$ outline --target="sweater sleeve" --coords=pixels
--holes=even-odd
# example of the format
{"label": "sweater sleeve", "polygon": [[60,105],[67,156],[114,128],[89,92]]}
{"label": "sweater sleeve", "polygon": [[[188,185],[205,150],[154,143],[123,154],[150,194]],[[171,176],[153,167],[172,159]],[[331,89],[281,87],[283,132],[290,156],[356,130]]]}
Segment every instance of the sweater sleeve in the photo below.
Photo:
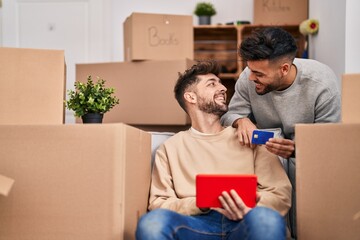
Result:
{"label": "sweater sleeve", "polygon": [[251,105],[249,97],[248,88],[249,88],[248,83],[248,78],[249,70],[245,69],[241,74],[235,85],[235,91],[230,101],[228,111],[221,118],[221,123],[225,126],[232,126],[233,123],[236,119],[248,117],[248,116],[251,112]]}
{"label": "sweater sleeve", "polygon": [[281,215],[285,216],[287,213],[291,205],[291,184],[277,156],[267,151],[264,146],[257,146],[255,150],[255,173],[258,177],[258,191],[260,192],[261,196],[257,206],[262,206],[271,208],[278,211]]}
{"label": "sweater sleeve", "polygon": [[319,95],[315,108],[315,117],[314,122],[317,123],[333,123],[340,122],[341,118],[341,102],[340,93],[339,93],[335,91],[335,94],[327,90],[325,92]]}
{"label": "sweater sleeve", "polygon": [[193,215],[202,214],[201,210],[196,207],[196,198],[194,197],[178,198],[175,191],[172,177],[170,169],[168,160],[164,146],[163,145],[159,147],[156,153],[152,175],[151,185],[150,190],[149,205],[148,209],[153,210],[159,208],[164,208],[186,215]]}

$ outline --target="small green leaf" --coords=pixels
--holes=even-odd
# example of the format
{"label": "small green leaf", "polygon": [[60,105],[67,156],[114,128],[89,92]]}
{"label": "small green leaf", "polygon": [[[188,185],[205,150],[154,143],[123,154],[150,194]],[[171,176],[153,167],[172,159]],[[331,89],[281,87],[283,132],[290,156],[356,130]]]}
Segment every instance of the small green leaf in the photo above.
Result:
{"label": "small green leaf", "polygon": [[69,100],[64,102],[66,106],[69,110],[73,110],[75,112],[75,116],[80,117],[85,114],[90,112],[93,113],[104,113],[108,111],[116,105],[119,104],[119,99],[115,96],[112,95],[116,92],[114,88],[106,88],[105,86],[106,80],[97,77],[97,81],[95,84],[92,80],[91,75],[89,75],[86,84],[78,81],[74,82],[75,90],[68,90],[67,92]]}

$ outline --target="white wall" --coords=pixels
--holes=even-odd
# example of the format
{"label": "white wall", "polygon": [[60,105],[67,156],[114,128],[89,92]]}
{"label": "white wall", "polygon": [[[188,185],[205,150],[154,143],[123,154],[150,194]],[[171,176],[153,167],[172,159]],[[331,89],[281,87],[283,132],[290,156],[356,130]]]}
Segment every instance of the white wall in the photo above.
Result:
{"label": "white wall", "polygon": [[339,85],[341,85],[341,78],[344,73],[360,73],[360,64],[358,54],[360,51],[360,32],[358,31],[360,23],[360,1],[356,0],[310,0],[309,5],[309,18],[314,18],[319,20],[319,33],[315,36],[310,36],[310,50],[309,54],[311,58],[318,60],[330,66],[335,72],[339,79]]}
{"label": "white wall", "polygon": [[3,26],[2,21],[2,16],[3,14],[2,13],[3,11],[0,3],[0,46],[2,46],[2,24]]}
{"label": "white wall", "polygon": [[360,60],[359,56],[360,50],[360,33],[359,29],[360,23],[360,19],[359,15],[360,11],[360,0],[346,0],[346,10],[345,45],[345,73],[360,73]]}
{"label": "white wall", "polygon": [[[360,72],[360,68],[359,59],[356,54],[360,52],[358,41],[360,43],[360,32],[356,30],[360,24],[360,0],[309,0],[309,17],[318,19],[320,22],[320,30],[318,36],[310,36],[310,49],[309,54],[311,58],[318,60],[327,64],[332,68],[340,79],[343,73],[349,73]],[[154,0],[150,1],[144,0],[108,0],[105,7],[109,10],[104,19],[106,23],[105,30],[108,34],[105,38],[106,44],[104,56],[107,58],[103,61],[123,61],[123,23],[127,17],[133,12],[162,13],[167,14],[176,14],[193,15],[193,11],[196,4],[199,0]],[[212,19],[212,23],[224,23],[239,20],[253,20],[253,0],[208,0],[214,4],[218,12]],[[0,26],[0,47],[3,43],[1,33],[3,28],[1,23]],[[0,23],[2,22],[3,11],[0,7]],[[194,15],[194,24],[197,24],[197,17]]]}
{"label": "white wall", "polygon": [[[196,4],[199,0],[171,0],[173,1],[165,0],[154,0],[150,1],[144,0],[112,0],[112,30],[112,40],[113,38],[112,47],[113,50],[111,60],[114,61],[123,61],[123,23],[128,16],[133,12],[155,13],[168,14],[193,15],[193,20],[195,25],[197,25],[197,17],[192,14]],[[239,20],[245,20],[252,21],[253,17],[253,0],[209,0],[207,1],[213,3],[217,11],[216,15],[212,17],[212,24],[223,23]]]}
{"label": "white wall", "polygon": [[345,70],[345,16],[346,12],[344,0],[310,0],[309,5],[309,18],[319,19],[319,31],[317,35],[311,36],[309,39],[310,45],[309,58],[315,59],[328,65],[332,68],[338,77],[340,82],[341,76]]}
{"label": "white wall", "polygon": [[[105,52],[103,55],[106,59],[102,58],[100,61],[123,61],[123,23],[128,16],[133,12],[155,13],[168,14],[193,15],[194,17],[194,24],[197,24],[197,17],[192,14],[196,4],[199,0],[171,0],[173,1],[165,0],[108,0],[103,3],[105,4],[104,9],[108,9],[107,13],[104,17],[105,26],[104,32],[108,33],[104,38],[106,43]],[[212,17],[212,23],[223,23],[239,20],[245,20],[252,21],[253,17],[253,0],[229,0],[225,1],[221,0],[206,0],[209,2],[213,3],[218,13]],[[2,27],[2,8],[0,8],[0,45],[1,47],[3,42]],[[41,2],[41,0],[36,0],[33,2]]]}

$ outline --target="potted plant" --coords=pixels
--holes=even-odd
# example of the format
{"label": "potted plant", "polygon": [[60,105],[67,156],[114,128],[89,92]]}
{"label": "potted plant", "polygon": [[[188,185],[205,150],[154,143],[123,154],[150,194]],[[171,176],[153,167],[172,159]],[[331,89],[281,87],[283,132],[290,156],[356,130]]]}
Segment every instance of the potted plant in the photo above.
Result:
{"label": "potted plant", "polygon": [[92,80],[91,75],[87,78],[87,83],[76,81],[74,85],[76,90],[68,90],[68,95],[69,99],[64,103],[69,110],[73,110],[76,117],[81,117],[84,123],[102,123],[103,114],[107,112],[112,108],[119,103],[119,99],[113,95],[115,91],[114,88],[106,88],[104,79],[97,77],[97,81],[95,84]]}
{"label": "potted plant", "polygon": [[207,25],[211,24],[211,17],[217,13],[213,4],[209,2],[198,2],[196,6],[194,12],[195,15],[198,16],[199,20],[199,25]]}

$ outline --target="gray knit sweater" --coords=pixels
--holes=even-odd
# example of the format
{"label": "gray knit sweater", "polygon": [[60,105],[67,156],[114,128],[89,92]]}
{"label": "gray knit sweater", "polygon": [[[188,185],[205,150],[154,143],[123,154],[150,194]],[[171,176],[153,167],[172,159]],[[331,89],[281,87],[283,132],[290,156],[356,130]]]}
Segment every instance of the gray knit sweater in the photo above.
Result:
{"label": "gray knit sweater", "polygon": [[248,117],[251,113],[259,129],[270,128],[281,128],[285,138],[294,139],[294,128],[296,123],[322,123],[339,122],[341,117],[341,98],[339,89],[337,79],[333,71],[327,66],[317,61],[308,59],[295,59],[294,63],[297,68],[297,75],[295,80],[290,87],[282,91],[275,91],[262,95],[258,95],[255,91],[255,82],[247,80],[251,69],[246,68],[241,74],[235,86],[235,92],[229,104],[229,110],[221,119],[223,125],[232,125],[235,120],[239,118]]}

